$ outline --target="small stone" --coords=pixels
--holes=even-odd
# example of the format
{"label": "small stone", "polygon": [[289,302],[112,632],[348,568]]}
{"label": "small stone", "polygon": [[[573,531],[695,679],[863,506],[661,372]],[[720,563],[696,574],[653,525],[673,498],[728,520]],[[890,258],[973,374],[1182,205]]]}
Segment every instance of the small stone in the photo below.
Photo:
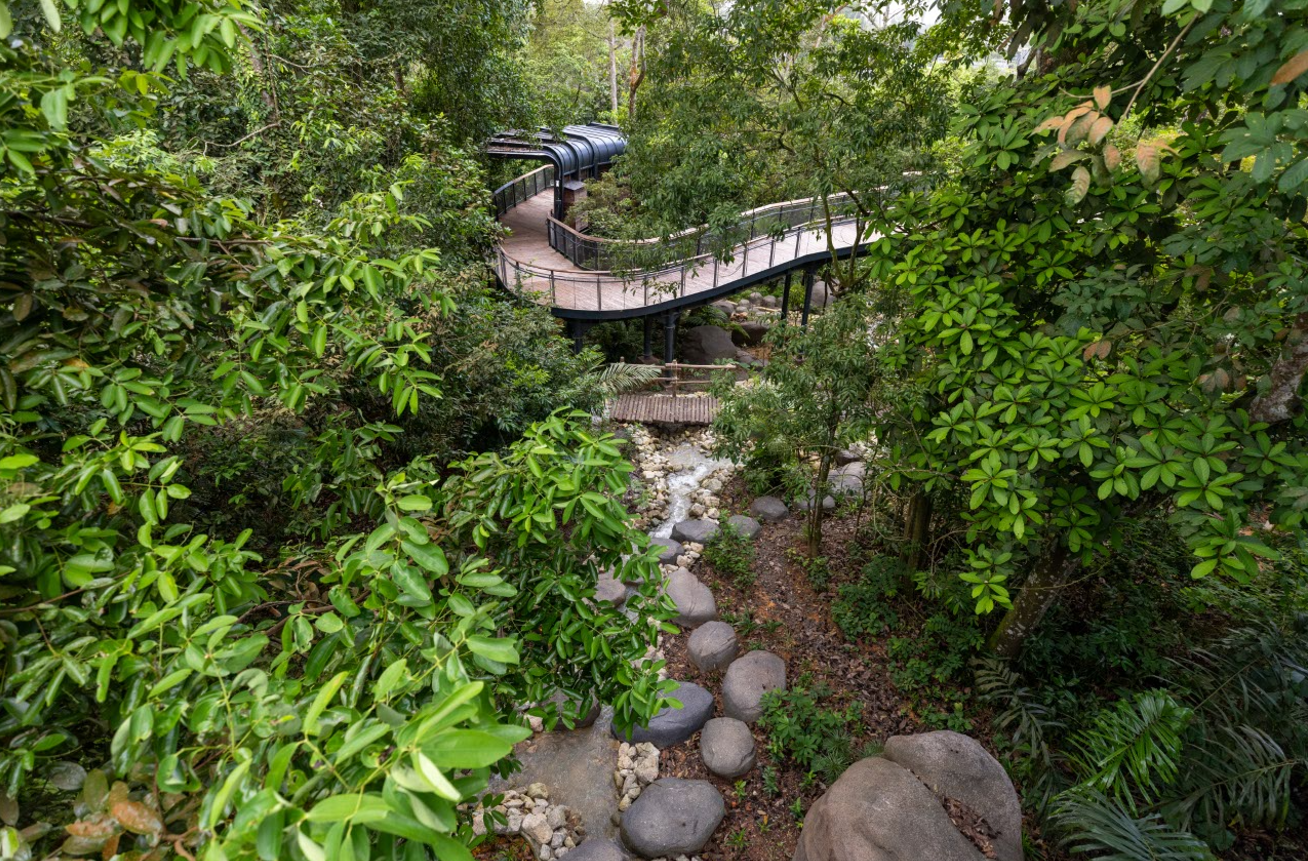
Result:
{"label": "small stone", "polygon": [[[803,511],[809,511],[813,506],[813,495],[811,492],[807,497],[796,502],[796,509]],[[833,511],[836,506],[836,502],[833,496],[827,495],[822,500],[822,506],[825,511]]]}
{"label": "small stone", "polygon": [[529,785],[526,791],[527,796],[534,799],[548,799],[549,795],[549,789],[545,784],[537,782]]}
{"label": "small stone", "polygon": [[621,605],[628,597],[628,589],[626,585],[610,576],[601,576],[598,580],[596,586],[596,598],[601,601],[605,601],[614,605]]}
{"label": "small stone", "polygon": [[532,731],[536,733],[542,732],[544,728],[544,722],[542,718],[534,715],[526,715],[527,721]]}
{"label": "small stone", "polygon": [[551,848],[556,850],[563,847],[566,836],[565,832],[560,830],[555,832],[551,838],[549,844]]}
{"label": "small stone", "polygon": [[544,845],[539,848],[537,856],[540,861],[552,861],[553,857],[553,853],[551,847],[548,845]]}
{"label": "small stone", "polygon": [[516,811],[508,814],[506,828],[508,833],[520,833],[524,817],[521,813]]}
{"label": "small stone", "polygon": [[658,779],[659,771],[659,761],[657,756],[644,758],[637,763],[634,770],[634,777],[642,784],[648,784]]}
{"label": "small stone", "polygon": [[549,826],[553,829],[557,830],[562,828],[566,825],[567,821],[568,808],[563,805],[557,805],[550,808],[546,816]]}
{"label": "small stone", "polygon": [[522,820],[521,830],[524,836],[537,845],[543,845],[548,844],[553,835],[553,831],[544,815],[539,813],[531,813]]}

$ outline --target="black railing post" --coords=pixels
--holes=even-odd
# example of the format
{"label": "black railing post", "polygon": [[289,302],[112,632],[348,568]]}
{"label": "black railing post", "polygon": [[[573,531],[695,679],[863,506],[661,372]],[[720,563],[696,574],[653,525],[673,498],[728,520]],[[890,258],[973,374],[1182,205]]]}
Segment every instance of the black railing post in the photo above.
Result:
{"label": "black railing post", "polygon": [[782,305],[782,321],[785,322],[788,318],[788,309],[791,285],[793,276],[793,269],[786,272],[783,288]]}
{"label": "black railing post", "polygon": [[643,359],[647,362],[651,361],[653,357],[652,350],[652,326],[653,320],[652,316],[646,315],[643,319]]}
{"label": "black railing post", "polygon": [[811,268],[805,270],[804,275],[804,287],[805,289],[801,321],[801,326],[806,328],[810,312],[814,282],[815,270]]}
{"label": "black railing post", "polygon": [[665,363],[671,363],[674,359],[677,320],[679,315],[678,311],[670,311],[665,313],[664,318],[664,328],[665,346],[664,355]]}

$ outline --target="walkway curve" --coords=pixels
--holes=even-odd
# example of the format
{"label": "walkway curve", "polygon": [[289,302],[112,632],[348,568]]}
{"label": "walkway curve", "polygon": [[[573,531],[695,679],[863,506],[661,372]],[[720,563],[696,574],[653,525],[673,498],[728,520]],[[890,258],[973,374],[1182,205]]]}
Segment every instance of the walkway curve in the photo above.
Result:
{"label": "walkway curve", "polygon": [[[551,164],[517,178],[495,192],[496,211],[509,233],[496,248],[495,275],[506,289],[551,308],[554,315],[580,323],[647,317],[693,307],[800,270],[806,271],[806,291],[811,287],[812,272],[825,263],[863,253],[880,236],[867,233],[849,197],[843,195],[783,202],[744,212],[733,233],[741,239],[724,254],[703,251],[722,242],[704,229],[693,229],[669,238],[630,242],[606,240],[582,234],[555,218],[558,201],[557,168]],[[636,263],[653,259],[663,263],[649,267],[590,269],[586,264],[610,265],[626,258]]]}

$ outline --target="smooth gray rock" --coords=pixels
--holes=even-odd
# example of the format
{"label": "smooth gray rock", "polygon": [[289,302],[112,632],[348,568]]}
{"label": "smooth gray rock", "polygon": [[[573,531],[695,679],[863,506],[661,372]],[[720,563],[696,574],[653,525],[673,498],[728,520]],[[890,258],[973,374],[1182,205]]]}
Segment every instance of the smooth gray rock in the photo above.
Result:
{"label": "smooth gray rock", "polygon": [[674,524],[672,531],[672,538],[677,541],[707,544],[717,533],[719,528],[718,524],[712,521],[703,519],[690,519]]}
{"label": "smooth gray rock", "polygon": [[755,539],[761,532],[762,528],[761,524],[754,518],[742,515],[732,515],[727,522],[735,531],[744,537],[751,540]]}
{"label": "smooth gray rock", "polygon": [[[802,511],[809,511],[813,506],[813,495],[811,492],[808,496],[796,502],[796,509]],[[828,495],[822,499],[822,506],[825,511],[833,511],[837,505],[834,496]]]}
{"label": "smooth gray rock", "polygon": [[756,721],[762,714],[761,700],[766,692],[786,688],[786,669],[784,661],[776,655],[766,651],[759,650],[750,652],[734,661],[728,668],[722,683],[721,691],[725,715],[749,723]]}
{"label": "smooth gray rock", "polygon": [[779,308],[780,302],[778,298],[774,296],[764,296],[760,303],[762,307],[769,308]]}
{"label": "smooth gray rock", "polygon": [[593,838],[587,840],[568,852],[565,858],[575,861],[628,861],[629,857],[625,851],[614,841]]}
{"label": "smooth gray rock", "polygon": [[556,711],[560,718],[554,729],[556,732],[590,728],[595,723],[601,712],[601,705],[597,700],[593,702],[589,710],[575,719],[572,727],[568,727],[562,719],[563,715],[567,712],[575,713],[578,709],[577,705],[564,691],[556,691],[549,700],[555,705]]}
{"label": "smooth gray rock", "polygon": [[837,466],[843,466],[860,460],[859,454],[851,449],[841,449],[836,452],[835,459]]}
{"label": "smooth gray rock", "polygon": [[830,476],[851,476],[861,479],[865,477],[866,471],[866,463],[861,461],[853,461],[837,467],[830,472]]}
{"label": "smooth gray rock", "polygon": [[679,556],[683,553],[683,548],[680,542],[672,538],[651,538],[651,545],[656,551],[660,547],[665,548],[659,553],[658,560],[661,564],[669,564],[674,563]]}
{"label": "smooth gray rock", "polygon": [[[649,742],[661,749],[687,740],[711,718],[715,705],[713,695],[703,688],[691,682],[680,682],[678,688],[667,696],[682,703],[682,708],[668,707],[656,714],[647,727],[632,727],[629,741],[633,743]],[[614,726],[613,733],[616,737],[624,738]]]}
{"label": "smooth gray rock", "polygon": [[736,307],[734,303],[729,300],[718,300],[711,303],[711,306],[721,311],[729,316],[735,313]]}
{"label": "smooth gray rock", "polygon": [[811,308],[815,309],[819,309],[827,307],[833,299],[827,286],[824,281],[820,280],[814,282],[812,293],[811,302]]}
{"label": "smooth gray rock", "polygon": [[716,602],[711,590],[685,568],[678,568],[669,577],[666,592],[676,605],[677,614],[674,620],[679,625],[693,628],[717,618]]}
{"label": "smooth gray rock", "polygon": [[682,338],[681,350],[685,362],[692,364],[711,364],[723,359],[730,359],[734,357],[736,348],[728,331],[718,326],[710,325],[691,327]]}
{"label": "smooth gray rock", "polygon": [[599,577],[596,586],[596,598],[601,601],[605,601],[614,605],[620,605],[625,602],[630,593],[628,587],[623,583],[615,579],[606,573]]}
{"label": "smooth gray rock", "polygon": [[861,478],[851,475],[835,475],[829,478],[829,490],[833,496],[861,496],[863,492],[863,482]]}
{"label": "smooth gray rock", "polygon": [[713,719],[707,722],[700,736],[701,755],[708,770],[718,776],[729,779],[741,777],[752,769],[756,761],[754,738],[748,726],[740,720],[728,717]]}
{"label": "smooth gray rock", "polygon": [[805,819],[793,861],[949,861],[983,861],[985,856],[954,827],[940,800],[909,771],[885,759],[874,757],[853,764],[810,809]]}
{"label": "smooth gray rock", "polygon": [[720,621],[709,621],[697,628],[688,639],[687,650],[690,661],[702,672],[715,672],[724,669],[737,656],[739,647],[734,629],[727,623]]}
{"label": "smooth gray rock", "polygon": [[997,861],[1019,861],[1023,858],[1021,835],[1022,812],[1019,798],[1009,777],[1002,766],[974,738],[951,731],[938,731],[928,733],[892,737],[887,741],[882,756],[910,771],[931,790],[962,802],[982,816],[998,834],[993,840]]}
{"label": "smooth gray rock", "polygon": [[732,331],[733,342],[742,347],[749,347],[756,346],[762,343],[770,328],[765,322],[748,320],[738,324]]}
{"label": "smooth gray rock", "polygon": [[785,503],[779,498],[772,496],[764,496],[756,499],[750,506],[750,513],[756,517],[768,522],[777,522],[783,520],[788,516],[789,510]]}
{"label": "smooth gray rock", "polygon": [[725,804],[719,792],[707,781],[664,778],[649,785],[622,816],[621,835],[627,847],[643,858],[650,859],[694,854],[705,846],[725,815]]}

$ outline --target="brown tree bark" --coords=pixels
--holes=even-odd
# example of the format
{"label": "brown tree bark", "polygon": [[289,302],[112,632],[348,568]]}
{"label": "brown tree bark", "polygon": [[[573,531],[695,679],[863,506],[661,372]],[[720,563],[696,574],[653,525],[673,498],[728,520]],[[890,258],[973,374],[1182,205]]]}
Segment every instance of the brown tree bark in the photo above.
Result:
{"label": "brown tree bark", "polygon": [[988,641],[988,648],[1000,657],[1011,660],[1019,655],[1028,637],[1037,627],[1056,599],[1060,590],[1069,582],[1080,564],[1079,558],[1071,554],[1061,541],[1037,561],[1032,571],[1013,600],[1012,606]]}
{"label": "brown tree bark", "polygon": [[1249,413],[1252,420],[1272,424],[1288,420],[1293,417],[1299,405],[1299,391],[1308,368],[1308,311],[1298,315],[1288,335],[1281,355],[1273,365],[1269,374],[1269,385],[1265,393],[1258,395],[1250,406]]}
{"label": "brown tree bark", "polygon": [[924,566],[926,549],[930,539],[930,523],[932,512],[932,501],[930,496],[918,489],[910,499],[906,510],[904,536],[904,547],[901,556],[906,572],[911,574]]}

